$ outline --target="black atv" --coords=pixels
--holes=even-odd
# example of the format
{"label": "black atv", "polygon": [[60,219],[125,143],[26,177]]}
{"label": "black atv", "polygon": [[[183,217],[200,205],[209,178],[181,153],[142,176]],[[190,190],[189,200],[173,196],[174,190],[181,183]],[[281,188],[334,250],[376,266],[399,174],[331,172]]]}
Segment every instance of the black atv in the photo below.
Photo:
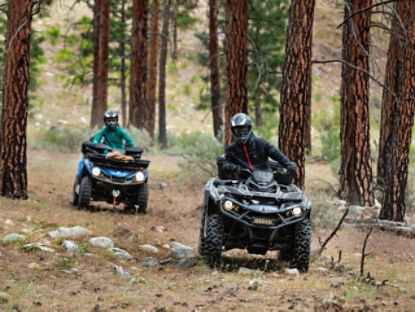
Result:
{"label": "black atv", "polygon": [[279,260],[290,261],[292,266],[303,272],[307,271],[309,266],[311,237],[311,224],[310,219],[311,203],[297,186],[290,183],[293,176],[287,173],[275,161],[269,161],[267,168],[244,171],[245,175],[237,179],[224,175],[221,166],[224,159],[222,155],[218,159],[219,177],[210,179],[205,187],[204,209],[201,221],[199,244],[199,254],[212,266],[221,265],[221,252],[235,248],[246,249],[251,254],[264,254],[270,250],[279,250],[278,256]]}
{"label": "black atv", "polygon": [[133,161],[125,161],[105,157],[110,152],[116,151],[104,144],[95,144],[90,140],[82,143],[82,150],[83,156],[80,161],[77,174],[74,183],[72,203],[80,208],[89,208],[90,204],[90,200],[99,201],[105,201],[115,206],[121,203],[125,203],[125,210],[135,212],[146,213],[148,201],[148,168],[150,161],[141,159],[142,149],[138,147],[126,147],[125,150],[117,150],[122,154],[132,157]]}

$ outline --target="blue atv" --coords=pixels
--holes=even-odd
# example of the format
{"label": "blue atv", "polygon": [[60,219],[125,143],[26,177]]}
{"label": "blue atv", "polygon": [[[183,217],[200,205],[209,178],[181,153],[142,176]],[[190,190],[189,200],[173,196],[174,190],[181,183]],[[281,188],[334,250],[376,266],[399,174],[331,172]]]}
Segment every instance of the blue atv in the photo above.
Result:
{"label": "blue atv", "polygon": [[[89,208],[91,200],[98,201],[104,201],[115,206],[121,203],[125,204],[125,210],[135,212],[146,213],[148,202],[148,168],[150,161],[141,159],[142,149],[138,147],[126,147],[125,150],[116,150],[104,144],[95,144],[91,141],[86,141],[82,143],[82,150],[83,156],[79,164],[78,171],[74,183],[72,204],[80,208]],[[114,151],[117,151],[126,156],[130,156],[128,161],[119,159],[107,158],[107,154]]]}

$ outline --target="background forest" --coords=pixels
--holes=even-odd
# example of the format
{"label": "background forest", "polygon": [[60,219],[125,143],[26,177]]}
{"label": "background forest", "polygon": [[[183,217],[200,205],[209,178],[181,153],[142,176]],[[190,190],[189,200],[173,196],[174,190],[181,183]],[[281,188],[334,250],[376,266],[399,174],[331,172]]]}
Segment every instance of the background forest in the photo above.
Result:
{"label": "background forest", "polygon": [[[165,68],[165,81],[151,86],[137,83],[137,89],[131,89],[131,63],[133,15],[133,0],[110,0],[107,94],[93,90],[100,80],[94,76],[94,24],[97,20],[93,1],[48,0],[36,5],[31,27],[30,76],[27,124],[27,202],[0,197],[0,237],[27,229],[26,240],[0,244],[0,305],[10,310],[99,310],[120,309],[135,311],[139,308],[155,311],[180,310],[248,310],[260,303],[263,310],[351,311],[355,309],[378,310],[412,310],[415,305],[412,242],[415,218],[415,177],[413,143],[408,146],[407,172],[399,171],[399,182],[403,181],[404,208],[395,210],[384,204],[387,183],[378,183],[378,165],[383,105],[389,72],[394,72],[388,64],[390,33],[397,32],[393,14],[400,10],[394,0],[373,7],[370,29],[369,52],[367,65],[368,97],[366,113],[368,118],[368,153],[373,176],[369,177],[371,189],[357,200],[349,189],[351,184],[342,155],[342,110],[344,83],[359,80],[348,75],[344,60],[344,25],[346,5],[354,1],[316,0],[312,20],[312,51],[309,100],[311,106],[310,141],[298,158],[283,148],[290,148],[297,153],[283,125],[290,125],[296,119],[284,112],[284,66],[291,5],[302,1],[278,0],[248,2],[246,110],[254,121],[254,132],[282,150],[299,164],[299,183],[313,203],[312,217],[314,258],[309,273],[300,276],[286,271],[286,266],[275,261],[275,254],[257,258],[241,252],[230,252],[234,260],[225,270],[211,270],[199,260],[185,268],[173,264],[166,246],[175,240],[196,248],[204,182],[217,174],[216,157],[223,153],[226,140],[227,106],[227,65],[225,1],[179,0],[149,1],[147,38],[149,69],[147,80],[151,80],[151,57],[158,57],[157,79],[162,79],[160,68]],[[143,157],[151,160],[149,215],[126,215],[108,206],[97,206],[94,211],[76,211],[69,203],[82,141],[86,140],[102,127],[102,101],[107,103],[106,109],[120,111],[120,123],[145,151]],[[45,233],[57,227],[82,225],[98,236],[111,237],[117,245],[130,252],[135,259],[129,261],[117,259],[80,238],[74,241],[80,246],[76,252],[68,253],[59,239],[49,240]],[[217,3],[218,73],[216,90],[212,89],[212,56],[210,52],[210,5]],[[132,95],[139,102],[145,88],[154,104],[155,116],[150,133],[144,129],[145,115],[130,106]],[[3,0],[0,15],[0,77],[3,77],[7,22],[7,5]],[[322,241],[348,212],[345,224],[322,253]],[[401,236],[376,230],[368,242],[368,254],[361,248],[367,233],[355,228],[366,230],[373,227],[405,234]],[[55,253],[21,248],[27,241],[55,248]],[[158,2],[158,31],[153,30],[153,9]],[[159,34],[157,52],[151,49],[154,32]],[[150,268],[141,262],[148,258],[156,259],[157,265]],[[380,223],[381,207],[388,207],[381,218],[399,222]],[[361,1],[362,9],[383,1]],[[157,246],[157,254],[141,247],[146,244]],[[170,6],[169,25],[165,25],[166,5]],[[160,100],[165,104],[165,114],[160,114]],[[355,29],[348,34],[355,38],[360,33]],[[239,271],[241,267],[253,270],[246,274]],[[120,273],[117,266],[129,274],[127,278]],[[160,126],[160,115],[164,115],[165,124]],[[47,294],[51,284],[55,294]],[[359,219],[376,223],[361,224]],[[164,92],[159,88],[165,82]]]}

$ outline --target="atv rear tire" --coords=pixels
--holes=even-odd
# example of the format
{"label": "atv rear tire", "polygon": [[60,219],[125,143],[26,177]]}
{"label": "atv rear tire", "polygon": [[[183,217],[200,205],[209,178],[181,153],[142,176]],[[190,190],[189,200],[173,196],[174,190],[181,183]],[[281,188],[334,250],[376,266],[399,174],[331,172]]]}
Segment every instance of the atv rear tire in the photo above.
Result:
{"label": "atv rear tire", "polygon": [[223,233],[224,229],[223,220],[220,215],[215,214],[208,217],[208,221],[206,225],[206,235],[204,245],[204,257],[208,264],[212,267],[219,266],[221,261],[221,257],[223,238]]}
{"label": "atv rear tire", "polygon": [[142,184],[139,189],[137,195],[137,200],[136,204],[138,207],[137,212],[142,214],[146,214],[147,210],[148,202],[148,193],[149,195],[148,184],[146,183],[144,184]]}
{"label": "atv rear tire", "polygon": [[92,187],[91,178],[88,176],[84,176],[81,181],[79,191],[78,208],[80,209],[85,208],[89,208],[92,191]]}
{"label": "atv rear tire", "polygon": [[311,223],[309,218],[305,218],[300,222],[295,225],[294,232],[294,249],[292,265],[302,272],[307,272],[309,267],[310,254],[311,244]]}
{"label": "atv rear tire", "polygon": [[[79,197],[79,177],[80,176],[76,175],[74,183],[73,190],[72,205],[76,206],[78,205]],[[77,185],[78,187],[78,194],[76,191]]]}

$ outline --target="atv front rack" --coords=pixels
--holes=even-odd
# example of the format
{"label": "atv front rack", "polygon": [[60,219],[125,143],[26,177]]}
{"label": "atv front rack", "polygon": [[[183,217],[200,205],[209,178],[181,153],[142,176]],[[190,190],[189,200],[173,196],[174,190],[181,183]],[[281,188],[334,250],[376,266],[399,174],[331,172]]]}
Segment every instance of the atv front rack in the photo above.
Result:
{"label": "atv front rack", "polygon": [[96,165],[104,167],[116,169],[121,170],[128,170],[133,171],[139,169],[144,169],[148,167],[151,161],[147,160],[141,160],[141,159],[128,162],[123,161],[109,158],[105,158],[105,156],[92,153],[88,153],[84,155],[84,156]]}

